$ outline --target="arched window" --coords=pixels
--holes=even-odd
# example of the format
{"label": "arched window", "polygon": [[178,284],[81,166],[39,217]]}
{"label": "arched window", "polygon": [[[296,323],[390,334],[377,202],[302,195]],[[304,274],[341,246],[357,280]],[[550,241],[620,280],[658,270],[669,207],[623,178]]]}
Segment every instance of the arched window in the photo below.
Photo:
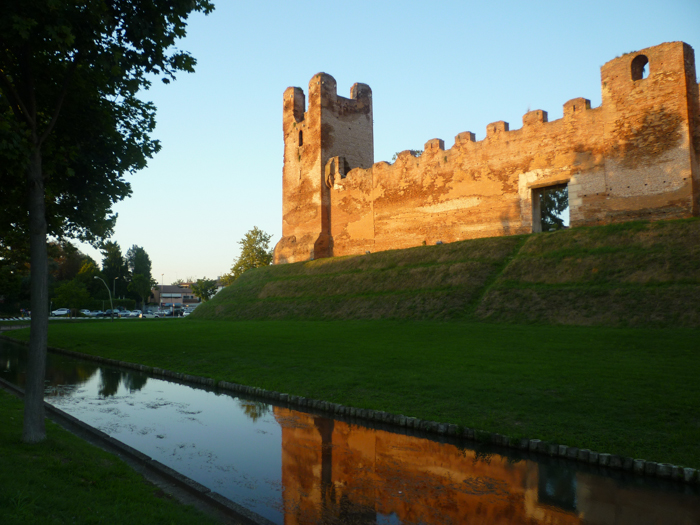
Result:
{"label": "arched window", "polygon": [[298,145],[299,147],[303,146],[303,133],[300,129],[298,139]]}
{"label": "arched window", "polygon": [[648,62],[648,58],[644,55],[638,55],[632,60],[631,67],[631,73],[633,81],[641,80],[647,78],[649,73],[647,68]]}

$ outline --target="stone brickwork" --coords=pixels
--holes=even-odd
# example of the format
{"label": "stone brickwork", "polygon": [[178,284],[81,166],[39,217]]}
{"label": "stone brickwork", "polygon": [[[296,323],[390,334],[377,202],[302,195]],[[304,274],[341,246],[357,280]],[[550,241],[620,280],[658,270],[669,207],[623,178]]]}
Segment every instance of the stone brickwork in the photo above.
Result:
{"label": "stone brickwork", "polygon": [[452,148],[446,150],[442,139],[429,140],[419,158],[404,150],[393,164],[373,160],[372,92],[366,84],[353,85],[350,100],[337,95],[335,79],[321,72],[310,80],[308,110],[301,88],[288,88],[284,95],[283,236],[275,248],[275,263],[378,251],[482,237],[537,232],[540,228],[539,190],[560,184],[568,187],[571,227],[641,219],[681,218],[700,215],[700,100],[693,49],[683,42],[671,42],[618,57],[601,67],[602,105],[592,109],[588,99],[576,98],[564,104],[563,118],[549,122],[546,111],[534,110],[524,115],[522,128],[511,131],[508,122],[499,121],[488,125],[485,139],[477,142],[473,132],[458,133]]}

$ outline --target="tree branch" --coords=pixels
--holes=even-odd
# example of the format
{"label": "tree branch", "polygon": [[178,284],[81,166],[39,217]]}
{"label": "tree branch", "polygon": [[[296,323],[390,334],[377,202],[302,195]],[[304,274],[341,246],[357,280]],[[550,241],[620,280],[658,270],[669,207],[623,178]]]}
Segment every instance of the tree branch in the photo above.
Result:
{"label": "tree branch", "polygon": [[36,136],[38,124],[36,106],[36,97],[33,74],[31,64],[32,50],[28,41],[23,44],[19,56],[19,63],[23,75],[24,85],[21,86],[26,93],[25,100],[24,100],[27,107],[29,117],[34,124],[32,127],[32,138],[35,145],[38,145]]}
{"label": "tree branch", "polygon": [[57,122],[60,111],[74,73],[77,68],[79,55],[77,52],[73,58],[73,59],[70,67],[66,75],[58,101],[50,122],[46,129],[40,138],[38,143],[40,147],[51,132]]}
{"label": "tree branch", "polygon": [[3,71],[0,69],[0,82],[7,88],[7,95],[10,101],[10,106],[17,118],[25,121],[29,126],[33,128],[34,124],[25,105],[12,84]]}

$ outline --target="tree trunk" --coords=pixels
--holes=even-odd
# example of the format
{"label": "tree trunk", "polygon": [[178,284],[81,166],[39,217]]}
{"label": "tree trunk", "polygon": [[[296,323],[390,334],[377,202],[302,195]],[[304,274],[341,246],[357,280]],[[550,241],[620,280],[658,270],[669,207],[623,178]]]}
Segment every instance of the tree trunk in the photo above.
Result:
{"label": "tree trunk", "polygon": [[46,363],[49,306],[48,291],[48,263],[46,237],[47,231],[44,184],[42,173],[42,160],[40,147],[36,146],[33,153],[28,170],[28,204],[30,231],[31,295],[31,323],[24,405],[23,441],[27,443],[36,443],[45,440],[44,407],[44,386]]}

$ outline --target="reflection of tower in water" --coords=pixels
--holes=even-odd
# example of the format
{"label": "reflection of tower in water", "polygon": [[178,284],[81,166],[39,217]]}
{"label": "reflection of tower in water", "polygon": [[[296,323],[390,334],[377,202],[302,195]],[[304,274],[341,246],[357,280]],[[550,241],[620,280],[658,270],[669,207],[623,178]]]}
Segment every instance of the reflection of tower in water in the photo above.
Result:
{"label": "reflection of tower in water", "polygon": [[376,523],[376,512],[373,507],[369,508],[356,504],[349,498],[347,493],[337,494],[333,474],[333,435],[335,420],[321,417],[314,417],[313,422],[321,440],[321,461],[320,482],[321,506],[320,511],[322,523],[333,523],[372,524]]}
{"label": "reflection of tower in water", "polygon": [[331,504],[335,503],[335,497],[332,480],[332,456],[333,452],[332,445],[332,438],[334,421],[326,418],[318,417],[314,417],[314,425],[317,429],[321,438],[321,494],[324,509]]}
{"label": "reflection of tower in water", "polygon": [[694,496],[628,486],[609,478],[581,472],[574,464],[543,459],[543,463],[526,460],[514,461],[510,458],[401,434],[357,426],[282,408],[274,407],[275,416],[282,428],[282,481],[284,489],[285,525],[394,523],[390,516],[401,523],[448,524],[531,525],[536,524],[562,525],[591,524],[640,525],[656,523],[700,523],[700,501]]}

